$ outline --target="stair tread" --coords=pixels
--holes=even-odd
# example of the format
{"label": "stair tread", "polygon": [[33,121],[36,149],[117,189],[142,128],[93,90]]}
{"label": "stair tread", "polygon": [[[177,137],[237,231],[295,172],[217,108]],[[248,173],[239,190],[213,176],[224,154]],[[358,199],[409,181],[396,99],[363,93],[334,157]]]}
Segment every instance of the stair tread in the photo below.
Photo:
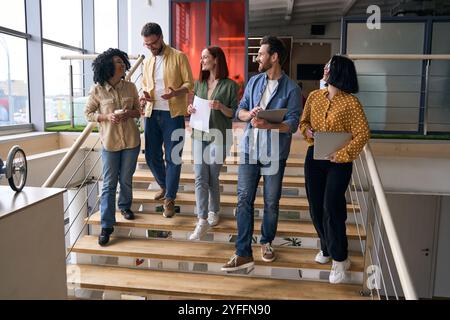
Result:
{"label": "stair tread", "polygon": [[[304,167],[304,160],[303,158],[293,157],[289,157],[286,163],[287,168],[288,167]],[[225,161],[225,165],[238,165],[239,163],[239,156],[228,156]],[[184,163],[192,164],[193,162],[192,155],[189,153],[185,153],[182,155],[182,159]],[[138,158],[138,163],[146,163],[145,159],[145,155],[141,154],[140,154]]]}
{"label": "stair tread", "polygon": [[[165,259],[183,261],[202,262],[217,263],[224,264],[235,252],[235,248],[233,243],[208,242],[158,239],[144,239],[111,237],[110,243],[105,247],[98,245],[98,240],[96,236],[85,236],[78,240],[72,252],[103,255],[121,256],[141,258]],[[331,263],[320,265],[313,260],[318,251],[315,249],[311,249],[287,247],[275,247],[276,259],[273,263],[267,263],[262,260],[259,253],[260,245],[255,245],[253,249],[255,262],[256,265],[291,268],[302,268],[328,270],[331,268]],[[352,263],[350,271],[362,272],[364,268],[364,264],[362,255],[357,253],[350,253],[350,259]]]}
{"label": "stair tread", "polygon": [[[304,177],[298,176],[284,176],[283,181],[283,187],[305,187],[305,181]],[[136,171],[133,177],[133,181],[138,182],[152,182],[156,180],[149,170],[136,170]],[[237,184],[238,176],[237,174],[233,174],[221,173],[219,177],[220,184]],[[182,172],[180,176],[180,183],[195,183],[195,173],[184,173]],[[262,184],[262,180],[261,178],[260,184]]]}
{"label": "stair tread", "polygon": [[163,294],[173,296],[185,296],[207,299],[317,299],[368,299],[359,295],[360,285],[345,284],[333,285],[324,282],[310,281],[299,281],[261,278],[233,275],[216,275],[201,273],[190,273],[175,271],[150,270],[103,266],[87,265],[68,265],[67,270],[67,282],[85,289],[106,290],[152,294]]}
{"label": "stair tread", "polygon": [[[126,220],[118,211],[116,214],[116,224],[118,227],[139,228],[152,230],[173,231],[193,231],[198,218],[191,216],[177,215],[170,219],[163,217],[161,213],[152,213],[148,212],[135,214],[135,220]],[[312,223],[308,221],[292,220],[278,220],[277,237],[317,237],[317,234]],[[211,232],[233,234],[237,233],[236,219],[233,217],[221,217],[219,224],[211,229]],[[349,239],[359,239],[358,232],[356,224],[347,224],[347,235]],[[100,225],[101,220],[100,213],[98,211],[89,218],[89,224]],[[255,219],[254,230],[255,233],[260,233],[261,229],[260,219]],[[360,226],[361,237],[364,241],[366,237]]]}
{"label": "stair tread", "polygon": [[[309,210],[309,204],[307,199],[302,197],[297,196],[295,197],[283,197],[280,199],[279,206],[280,210]],[[143,190],[135,189],[133,192],[133,201],[141,203],[155,203],[162,204],[164,200],[154,200],[154,196],[158,191]],[[178,192],[177,195],[176,204],[181,205],[195,205],[196,203],[195,194],[187,192]],[[236,207],[237,203],[237,195],[232,195],[222,194],[220,202],[221,205],[227,207]],[[254,208],[264,208],[263,196],[257,196],[254,203]],[[352,213],[354,208],[358,212],[359,210],[358,205],[347,204],[347,209]]]}

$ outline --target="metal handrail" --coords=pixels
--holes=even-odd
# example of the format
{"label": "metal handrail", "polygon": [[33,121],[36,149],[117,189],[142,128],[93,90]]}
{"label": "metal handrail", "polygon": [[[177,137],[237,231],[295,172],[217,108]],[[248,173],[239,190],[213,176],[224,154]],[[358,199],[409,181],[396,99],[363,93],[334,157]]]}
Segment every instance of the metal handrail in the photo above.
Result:
{"label": "metal handrail", "polygon": [[417,300],[418,298],[416,291],[413,284],[403,252],[401,248],[399,238],[395,228],[391,213],[389,208],[385,194],[373,155],[368,143],[363,150],[366,160],[368,171],[370,176],[380,213],[386,233],[387,238],[391,249],[393,258],[398,274],[405,298],[408,300]]}
{"label": "metal handrail", "polygon": [[[95,60],[95,58],[100,54],[86,54],[82,55],[69,55],[63,56],[62,55],[61,60]],[[139,55],[128,55],[128,58],[131,60],[136,60],[141,56]]]}
{"label": "metal handrail", "polygon": [[353,60],[450,60],[450,54],[347,54],[348,57]]}
{"label": "metal handrail", "polygon": [[[92,131],[98,124],[94,122],[89,122],[88,124],[67,153],[42,186],[42,187],[46,188],[53,187],[55,183],[69,163],[70,163],[76,153],[87,139],[89,135]],[[129,82],[133,74],[143,62],[146,56],[140,55],[137,60],[124,79]],[[85,57],[87,58],[93,55],[82,55],[80,56],[69,56],[75,59],[82,59]]]}

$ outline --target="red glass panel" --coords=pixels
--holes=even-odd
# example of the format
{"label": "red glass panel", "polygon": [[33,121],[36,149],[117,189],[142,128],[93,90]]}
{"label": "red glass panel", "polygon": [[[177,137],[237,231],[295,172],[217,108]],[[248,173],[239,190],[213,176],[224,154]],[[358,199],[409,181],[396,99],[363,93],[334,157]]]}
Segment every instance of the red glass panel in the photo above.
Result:
{"label": "red glass panel", "polygon": [[203,2],[172,2],[172,45],[177,49],[184,52],[188,57],[193,73],[194,79],[198,79],[200,68],[200,59],[202,50],[206,47],[206,2],[202,1]]}
{"label": "red glass panel", "polygon": [[245,79],[245,62],[246,58],[245,37],[245,0],[214,0],[211,4],[211,46],[218,46],[222,48],[226,56],[230,74],[230,78],[236,81],[241,86],[241,97]]}

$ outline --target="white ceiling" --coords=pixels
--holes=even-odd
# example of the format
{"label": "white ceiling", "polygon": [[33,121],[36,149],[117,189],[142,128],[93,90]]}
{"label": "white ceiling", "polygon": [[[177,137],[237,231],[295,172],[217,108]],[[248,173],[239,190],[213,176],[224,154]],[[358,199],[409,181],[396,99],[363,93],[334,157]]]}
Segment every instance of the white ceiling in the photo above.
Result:
{"label": "white ceiling", "polygon": [[368,16],[366,12],[369,5],[376,4],[380,6],[383,15],[390,15],[390,10],[394,5],[399,3],[401,0],[249,0],[249,29],[293,25],[298,25],[316,23],[322,23],[337,22],[341,20],[342,16]]}

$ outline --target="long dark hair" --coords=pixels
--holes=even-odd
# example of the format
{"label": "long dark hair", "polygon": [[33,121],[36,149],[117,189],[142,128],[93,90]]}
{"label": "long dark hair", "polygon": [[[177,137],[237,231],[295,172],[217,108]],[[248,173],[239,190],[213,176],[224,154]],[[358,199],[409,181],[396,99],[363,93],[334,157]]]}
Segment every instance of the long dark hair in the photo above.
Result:
{"label": "long dark hair", "polygon": [[341,55],[334,55],[330,61],[329,74],[329,78],[327,83],[345,92],[350,93],[357,93],[359,90],[359,88],[356,70],[354,63],[351,59]]}
{"label": "long dark hair", "polygon": [[[227,64],[225,55],[223,51],[220,47],[213,46],[209,46],[211,47],[206,48],[211,55],[215,58],[217,58],[216,73],[216,79],[224,79],[228,78],[229,74],[229,72]],[[200,71],[199,80],[200,82],[207,81],[210,75],[210,71],[205,71],[201,70],[201,65],[200,67]]]}
{"label": "long dark hair", "polygon": [[114,76],[115,70],[113,59],[114,56],[117,56],[121,58],[125,64],[127,72],[131,66],[128,58],[128,54],[118,49],[111,48],[96,57],[92,64],[92,69],[94,73],[93,79],[95,83],[97,83],[103,86],[107,81]]}

